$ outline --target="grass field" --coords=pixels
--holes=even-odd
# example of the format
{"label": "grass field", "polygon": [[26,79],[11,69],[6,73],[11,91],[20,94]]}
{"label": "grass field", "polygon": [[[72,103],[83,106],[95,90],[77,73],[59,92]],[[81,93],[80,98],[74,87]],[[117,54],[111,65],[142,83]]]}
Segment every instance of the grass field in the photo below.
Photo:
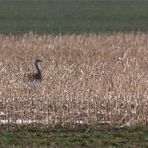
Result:
{"label": "grass field", "polygon": [[[1,119],[6,120],[11,123],[19,122],[19,118],[24,122],[30,120],[42,123],[52,128],[56,126],[68,127],[73,128],[81,126],[84,127],[96,127],[109,126],[113,127],[134,126],[144,126],[148,124],[148,120],[147,116],[148,110],[148,73],[147,69],[148,65],[148,48],[147,34],[138,33],[137,35],[133,34],[121,34],[105,35],[91,35],[87,36],[81,35],[50,36],[42,35],[44,36],[29,34],[22,36],[0,36],[0,51],[1,55],[0,72],[1,81],[0,83]],[[28,72],[33,72],[32,59],[39,58],[43,61],[41,67],[43,78],[43,83],[38,86],[31,84],[26,81],[26,76]]]}
{"label": "grass field", "polygon": [[[31,0],[27,1],[19,0],[0,0],[0,147],[38,147],[129,147],[148,148],[148,53],[148,36],[147,32],[148,28],[148,1],[108,1],[69,1],[65,0],[51,1],[47,1]],[[43,78],[42,84],[37,85],[27,82],[27,73],[34,72],[32,60],[39,57],[42,61],[41,67]],[[25,34],[23,33],[33,32],[38,34]]]}
{"label": "grass field", "polygon": [[75,148],[79,148],[83,147],[88,148],[100,148],[119,147],[143,148],[147,148],[148,146],[148,129],[146,128],[134,128],[120,129],[116,129],[94,130],[89,129],[91,130],[82,131],[84,130],[75,131],[67,130],[69,131],[63,130],[56,130],[52,131],[48,129],[44,129],[36,128],[29,126],[31,127],[24,128],[26,127],[18,127],[12,130],[0,130],[0,146],[3,148],[7,148],[11,147],[15,148],[24,147],[30,147],[37,148],[41,147],[48,148],[58,148],[56,147],[65,148],[71,148],[71,147]]}
{"label": "grass field", "polygon": [[32,0],[26,1],[20,1],[12,0],[14,1],[6,0],[0,0],[0,33],[8,34],[12,33],[13,34],[20,34],[27,33],[31,31],[42,34],[44,33],[57,34],[80,34],[93,33],[116,32],[142,31],[144,32],[148,30],[148,8],[147,10],[148,1],[88,1],[90,0],[84,1],[73,1],[63,0],[49,1],[51,0],[41,1]]}

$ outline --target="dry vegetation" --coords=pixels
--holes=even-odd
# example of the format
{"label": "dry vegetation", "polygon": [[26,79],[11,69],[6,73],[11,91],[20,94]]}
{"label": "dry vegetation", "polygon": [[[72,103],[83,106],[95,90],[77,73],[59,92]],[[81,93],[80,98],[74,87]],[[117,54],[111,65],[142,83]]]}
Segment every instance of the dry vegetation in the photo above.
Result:
{"label": "dry vegetation", "polygon": [[[23,36],[6,36],[0,35],[0,115],[1,123],[7,120],[12,123],[14,123],[19,119],[23,122],[40,122],[51,127],[58,125],[65,127],[89,126],[98,127],[102,125],[113,126],[117,126],[148,125],[148,34],[144,34],[140,33],[136,34],[122,34],[107,35],[78,35],[52,36],[28,34]],[[43,77],[43,83],[40,85],[35,85],[24,81],[24,75],[33,70],[32,62],[34,58],[39,58],[43,61],[41,66]]]}

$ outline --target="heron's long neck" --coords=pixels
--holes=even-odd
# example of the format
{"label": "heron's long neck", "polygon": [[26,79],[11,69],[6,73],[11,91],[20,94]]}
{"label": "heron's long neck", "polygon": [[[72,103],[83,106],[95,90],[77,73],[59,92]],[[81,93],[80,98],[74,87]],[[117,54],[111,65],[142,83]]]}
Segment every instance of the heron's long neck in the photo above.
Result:
{"label": "heron's long neck", "polygon": [[35,68],[36,68],[38,74],[41,74],[41,72],[39,68],[37,61],[35,64]]}

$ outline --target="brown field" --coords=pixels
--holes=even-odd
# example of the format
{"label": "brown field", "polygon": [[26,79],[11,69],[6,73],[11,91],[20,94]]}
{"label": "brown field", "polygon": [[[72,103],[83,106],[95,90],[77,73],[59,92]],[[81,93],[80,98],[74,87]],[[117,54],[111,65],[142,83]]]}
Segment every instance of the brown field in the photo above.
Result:
{"label": "brown field", "polygon": [[[132,126],[144,126],[148,125],[148,34],[136,33],[124,34],[120,33],[111,35],[75,35],[55,36],[37,35],[29,33],[23,36],[8,36],[0,35],[0,124],[11,123],[20,123],[33,122],[42,123],[52,128],[56,126],[68,127],[72,128],[77,127],[90,127],[111,126],[115,127]],[[28,72],[35,72],[32,63],[34,58],[39,58],[42,60],[41,67],[43,78],[42,84],[36,85],[30,83],[26,81],[25,76]]]}

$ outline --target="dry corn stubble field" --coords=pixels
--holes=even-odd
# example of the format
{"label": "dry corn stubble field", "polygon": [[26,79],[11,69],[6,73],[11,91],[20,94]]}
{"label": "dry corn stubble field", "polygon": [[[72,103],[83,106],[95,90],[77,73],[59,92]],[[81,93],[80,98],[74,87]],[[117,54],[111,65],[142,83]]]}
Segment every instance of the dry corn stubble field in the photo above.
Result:
{"label": "dry corn stubble field", "polygon": [[[42,123],[52,128],[58,125],[72,128],[82,126],[99,127],[103,125],[108,126],[118,127],[135,125],[140,126],[148,125],[148,34],[139,33],[135,34],[131,33],[128,34],[118,33],[110,35],[72,35],[57,36],[37,35],[32,33],[21,36],[8,36],[0,35],[0,108],[0,124],[11,123],[22,123],[31,122]],[[25,76],[30,72],[34,72],[32,60],[39,57],[42,60],[41,67],[43,78],[42,84],[36,85],[27,82]]]}

